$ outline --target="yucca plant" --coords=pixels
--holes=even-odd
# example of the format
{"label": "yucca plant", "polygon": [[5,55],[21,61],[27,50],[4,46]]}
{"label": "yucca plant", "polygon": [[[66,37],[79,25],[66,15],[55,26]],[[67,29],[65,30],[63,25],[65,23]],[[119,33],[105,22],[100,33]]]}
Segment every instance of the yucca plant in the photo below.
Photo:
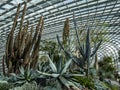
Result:
{"label": "yucca plant", "polygon": [[57,84],[59,84],[59,87],[62,87],[63,84],[67,89],[70,89],[72,87],[77,88],[75,90],[77,89],[78,90],[80,89],[77,87],[77,83],[74,81],[72,77],[75,76],[84,76],[80,74],[74,74],[70,73],[68,67],[69,69],[70,64],[72,61],[72,59],[69,59],[64,65],[63,62],[62,57],[59,59],[57,63],[54,63],[49,56],[50,55],[46,55],[46,57],[47,57],[49,62],[50,70],[46,72],[43,72],[39,70],[37,71],[39,75],[42,75],[47,77],[48,79],[48,77],[53,78],[57,81]]}
{"label": "yucca plant", "polygon": [[78,46],[79,53],[80,51],[81,57],[79,58],[75,57],[72,53],[66,50],[61,43],[59,39],[59,37],[57,34],[57,40],[60,46],[64,51],[66,55],[70,57],[77,65],[81,67],[81,61],[85,61],[84,62],[83,64],[87,66],[85,69],[87,70],[85,70],[87,77],[89,74],[89,70],[90,58],[93,57],[93,56],[99,48],[100,44],[101,46],[102,40],[98,41],[100,42],[95,46],[97,47],[93,49],[93,52],[91,52],[91,47],[92,49],[90,38],[90,30],[88,26],[87,32],[86,39],[85,43],[81,44],[80,41],[78,34],[77,26],[74,14],[73,16],[74,23],[76,34],[76,35],[79,47]]}
{"label": "yucca plant", "polygon": [[[36,27],[35,31],[34,32],[33,27],[30,27],[30,32],[28,28],[29,28],[29,20],[26,25],[25,23],[24,25],[24,20],[27,4],[26,2],[23,9],[23,11],[19,27],[17,28],[18,32],[15,37],[14,39],[14,32],[16,29],[17,25],[17,21],[20,11],[20,3],[18,6],[15,18],[13,24],[12,28],[9,34],[8,35],[6,44],[5,57],[3,60],[3,64],[4,64],[4,60],[6,63],[8,73],[6,74],[13,73],[19,73],[19,69],[21,65],[22,66],[25,68],[29,65],[27,64],[30,63],[30,67],[34,69],[36,66],[39,56],[39,49],[41,37],[42,32],[43,28],[44,20],[43,22],[43,17],[40,17],[40,18]],[[5,70],[4,66],[6,65],[3,65],[3,69],[3,73],[5,74]]]}

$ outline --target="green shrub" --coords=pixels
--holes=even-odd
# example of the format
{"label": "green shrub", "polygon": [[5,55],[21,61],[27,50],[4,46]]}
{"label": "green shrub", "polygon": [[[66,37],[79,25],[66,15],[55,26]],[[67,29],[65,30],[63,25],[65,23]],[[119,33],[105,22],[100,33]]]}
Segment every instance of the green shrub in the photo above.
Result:
{"label": "green shrub", "polygon": [[[10,89],[11,90],[43,90],[38,88],[40,87],[35,83],[37,82],[32,82],[34,83],[26,83],[21,86]],[[3,88],[3,90],[4,90],[4,89]]]}
{"label": "green shrub", "polygon": [[99,68],[98,75],[102,77],[102,78],[106,78],[115,79],[114,73],[116,70],[113,64],[112,63],[112,58],[110,57],[104,57],[103,60],[99,61]]}
{"label": "green shrub", "polygon": [[78,82],[82,85],[89,88],[90,89],[94,89],[94,83],[91,77],[75,77]]}
{"label": "green shrub", "polygon": [[103,82],[98,80],[94,80],[94,86],[95,90],[110,90],[110,88],[106,85],[107,84]]}
{"label": "green shrub", "polygon": [[113,85],[109,83],[100,81],[99,80],[95,80],[94,82],[95,90],[119,90],[119,87],[117,85]]}
{"label": "green shrub", "polygon": [[111,90],[119,90],[119,87],[117,86],[112,85],[111,87],[110,85]]}
{"label": "green shrub", "polygon": [[106,84],[110,89],[111,90],[119,90],[119,86],[107,83]]}
{"label": "green shrub", "polygon": [[8,90],[12,88],[13,88],[13,84],[7,83],[0,83],[0,90]]}

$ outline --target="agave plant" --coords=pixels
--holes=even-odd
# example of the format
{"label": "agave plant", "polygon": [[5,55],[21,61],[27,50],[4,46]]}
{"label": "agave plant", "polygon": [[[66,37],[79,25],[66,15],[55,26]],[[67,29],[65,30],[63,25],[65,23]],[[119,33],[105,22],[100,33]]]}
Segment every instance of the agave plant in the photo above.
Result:
{"label": "agave plant", "polygon": [[86,76],[90,75],[89,74],[89,70],[90,58],[94,56],[94,55],[97,51],[98,50],[100,45],[101,45],[102,41],[102,39],[100,40],[96,46],[97,47],[93,49],[93,52],[91,52],[91,48],[92,48],[91,44],[90,35],[90,30],[88,27],[87,32],[86,39],[85,43],[82,43],[81,45],[80,40],[78,34],[77,26],[75,18],[75,17],[73,14],[74,23],[76,34],[77,39],[79,47],[78,46],[79,53],[80,51],[81,57],[79,58],[75,57],[73,54],[64,48],[59,39],[59,37],[57,34],[57,40],[61,48],[62,48],[66,55],[70,57],[77,65],[81,67],[81,62],[82,60],[83,63],[82,64],[85,64],[82,66],[86,65],[88,67],[85,68]]}
{"label": "agave plant", "polygon": [[23,84],[28,82],[28,83],[33,81],[33,79],[34,81],[36,76],[34,72],[33,74],[33,72],[30,68],[30,63],[25,70],[22,66],[19,68],[20,74],[11,73],[12,76],[16,79],[15,84],[18,85],[23,85]]}
{"label": "agave plant", "polygon": [[50,68],[52,68],[47,72],[43,72],[38,70],[37,73],[41,75],[45,75],[43,76],[54,78],[58,83],[61,88],[63,84],[67,89],[70,89],[72,87],[76,88],[78,90],[80,89],[77,87],[77,83],[73,81],[75,80],[72,79],[72,77],[77,76],[84,76],[80,74],[74,74],[70,73],[68,69],[70,65],[70,64],[72,61],[72,59],[69,59],[63,66],[63,62],[62,58],[57,61],[59,62],[55,64],[51,59],[48,54],[47,56],[46,54],[46,56],[48,59]]}

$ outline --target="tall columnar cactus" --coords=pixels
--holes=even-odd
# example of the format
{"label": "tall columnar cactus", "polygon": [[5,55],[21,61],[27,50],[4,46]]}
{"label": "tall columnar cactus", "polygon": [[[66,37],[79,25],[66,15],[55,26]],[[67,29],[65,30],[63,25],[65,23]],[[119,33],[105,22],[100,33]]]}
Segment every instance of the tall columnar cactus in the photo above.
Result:
{"label": "tall columnar cactus", "polygon": [[8,35],[6,44],[5,57],[6,65],[8,69],[8,74],[11,73],[19,73],[19,70],[20,66],[24,66],[22,67],[26,68],[26,65],[27,67],[30,62],[31,69],[32,68],[34,69],[36,64],[39,57],[39,49],[41,37],[42,32],[43,28],[44,20],[43,22],[43,17],[40,17],[40,18],[36,27],[35,31],[33,31],[33,27],[32,26],[30,32],[28,31],[29,23],[28,21],[26,25],[23,25],[26,9],[26,4],[27,6],[26,2],[23,9],[22,18],[21,16],[20,26],[18,30],[17,28],[18,32],[18,35],[17,33],[14,39],[13,35],[14,37],[14,32],[17,25],[17,21],[20,9],[20,3],[18,6],[16,15],[14,21],[12,28],[9,34]]}
{"label": "tall columnar cactus", "polygon": [[77,65],[81,67],[81,61],[84,61],[84,65],[85,63],[87,65],[86,72],[87,77],[89,74],[89,62],[91,57],[93,57],[93,56],[97,51],[98,50],[100,45],[101,45],[102,41],[102,38],[96,46],[97,47],[93,49],[93,52],[91,52],[91,47],[92,49],[91,45],[90,34],[90,30],[88,27],[87,31],[86,40],[84,44],[82,45],[80,42],[80,41],[78,34],[77,25],[74,14],[73,16],[74,23],[76,34],[77,40],[79,47],[79,51],[81,55],[81,57],[79,58],[75,57],[72,53],[66,50],[65,49],[61,43],[59,39],[59,37],[57,34],[57,39],[60,46],[64,51],[66,54],[67,55],[71,58],[72,58],[72,59]]}
{"label": "tall columnar cactus", "polygon": [[63,44],[66,44],[69,37],[69,18],[66,18],[66,19],[63,30],[63,36],[62,34],[63,38],[62,36],[63,40]]}

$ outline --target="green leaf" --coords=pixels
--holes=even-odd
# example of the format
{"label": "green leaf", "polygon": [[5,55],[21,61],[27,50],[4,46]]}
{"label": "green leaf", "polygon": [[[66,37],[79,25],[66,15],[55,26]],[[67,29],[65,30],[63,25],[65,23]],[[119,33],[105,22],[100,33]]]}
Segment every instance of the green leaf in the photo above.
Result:
{"label": "green leaf", "polygon": [[59,78],[63,85],[67,87],[69,90],[70,88],[68,82],[64,77],[59,77]]}
{"label": "green leaf", "polygon": [[63,85],[65,85],[69,90],[71,86],[73,88],[75,89],[73,90],[81,90],[76,86],[74,86],[76,85],[63,77],[59,77],[59,78],[61,81]]}
{"label": "green leaf", "polygon": [[60,73],[62,68],[62,61],[63,57],[61,55],[57,63],[57,69],[58,73]]}
{"label": "green leaf", "polygon": [[10,73],[10,75],[15,77],[18,76],[14,73]]}
{"label": "green leaf", "polygon": [[57,73],[57,69],[55,65],[48,55],[47,56],[50,63],[50,66],[53,72]]}
{"label": "green leaf", "polygon": [[78,34],[77,25],[74,13],[73,14],[73,18],[75,30],[78,43],[79,47],[79,50],[82,56],[85,58],[85,54],[80,42],[80,40]]}
{"label": "green leaf", "polygon": [[57,90],[62,90],[62,86],[60,82],[58,81],[60,80],[56,80],[56,84]]}
{"label": "green leaf", "polygon": [[37,71],[39,74],[52,77],[56,78],[61,74],[51,74],[38,71]]}
{"label": "green leaf", "polygon": [[22,81],[18,81],[14,84],[18,84],[21,85],[27,82],[24,80]]}
{"label": "green leaf", "polygon": [[19,80],[24,80],[26,78],[23,76],[17,76],[15,77]]}
{"label": "green leaf", "polygon": [[96,53],[100,46],[102,42],[102,38],[97,45],[95,49],[91,55],[90,54],[91,57]]}
{"label": "green leaf", "polygon": [[56,38],[57,36],[57,40],[60,47],[65,53],[68,57],[72,58],[72,54],[66,50],[65,49],[61,43],[59,39],[59,36],[57,34]]}
{"label": "green leaf", "polygon": [[86,76],[83,74],[68,74],[66,75],[70,77],[75,76],[75,77],[78,76],[76,77]]}
{"label": "green leaf", "polygon": [[31,64],[29,64],[26,71],[25,71],[27,75],[25,76],[30,77],[31,76],[30,65]]}
{"label": "green leaf", "polygon": [[25,71],[23,67],[21,66],[19,69],[20,72],[23,76],[25,72]]}
{"label": "green leaf", "polygon": [[25,75],[26,79],[31,78],[32,73],[31,72],[30,68],[30,64],[29,64],[25,72]]}
{"label": "green leaf", "polygon": [[62,74],[66,72],[68,67],[69,67],[71,62],[72,62],[72,59],[70,59],[65,65],[61,73]]}
{"label": "green leaf", "polygon": [[23,76],[19,76],[14,73],[11,73],[9,74],[17,78],[18,79],[24,79],[24,77]]}
{"label": "green leaf", "polygon": [[90,45],[90,32],[89,27],[87,31],[86,42],[86,53],[85,51],[86,55],[86,57],[85,55],[86,59],[90,57],[91,50]]}

